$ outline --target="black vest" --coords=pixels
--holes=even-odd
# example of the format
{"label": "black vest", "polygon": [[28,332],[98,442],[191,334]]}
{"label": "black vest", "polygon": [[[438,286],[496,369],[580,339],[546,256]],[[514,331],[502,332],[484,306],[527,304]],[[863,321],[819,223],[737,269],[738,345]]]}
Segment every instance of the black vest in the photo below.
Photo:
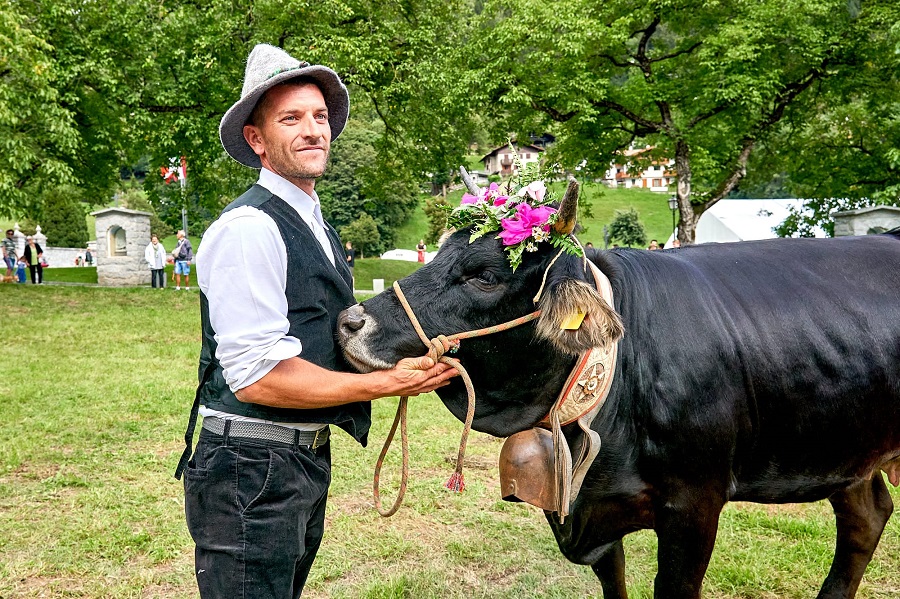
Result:
{"label": "black vest", "polygon": [[[289,326],[288,335],[299,339],[302,344],[301,358],[329,370],[350,371],[338,347],[335,335],[337,315],[344,309],[356,303],[352,290],[351,274],[344,260],[340,240],[329,224],[326,228],[336,262],[333,267],[310,228],[290,205],[261,186],[255,185],[224,209],[223,213],[240,206],[253,206],[268,214],[277,224],[287,250],[287,276],[286,291]],[[215,332],[210,323],[207,297],[201,293],[202,346],[199,371],[199,401],[208,408],[234,414],[279,422],[327,423],[339,426],[365,446],[370,425],[370,402],[360,402],[319,409],[289,409],[242,402],[237,399],[225,382],[222,369],[216,358]]]}

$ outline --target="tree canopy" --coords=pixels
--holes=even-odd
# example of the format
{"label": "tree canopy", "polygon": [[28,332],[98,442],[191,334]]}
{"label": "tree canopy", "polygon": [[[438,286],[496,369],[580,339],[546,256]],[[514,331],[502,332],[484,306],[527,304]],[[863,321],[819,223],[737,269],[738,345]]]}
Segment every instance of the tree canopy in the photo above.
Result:
{"label": "tree canopy", "polygon": [[450,181],[474,139],[553,133],[558,141],[547,155],[569,171],[584,163],[583,173],[601,176],[618,150],[652,146],[636,163],[674,156],[682,242],[691,241],[698,216],[739,185],[763,185],[777,175],[793,194],[822,201],[897,202],[900,155],[900,110],[897,106],[900,6],[892,0],[555,0],[474,0],[379,2],[372,0],[212,0],[151,3],[119,0],[38,2],[13,0],[0,16],[0,210],[6,216],[33,211],[43,191],[65,183],[76,185],[90,198],[112,197],[121,169],[149,156],[148,194],[163,219],[154,170],[178,155],[188,157],[190,209],[214,214],[255,179],[255,173],[229,160],[218,144],[219,118],[239,96],[246,56],[256,42],[275,43],[301,59],[333,66],[350,86],[354,126],[364,138],[366,160],[338,162],[341,142],[362,151],[362,141],[349,130],[335,146],[335,176],[321,188],[340,200],[347,225],[358,217],[351,212],[386,203],[383,213],[373,214],[383,239],[409,209],[410,195],[422,187]]}

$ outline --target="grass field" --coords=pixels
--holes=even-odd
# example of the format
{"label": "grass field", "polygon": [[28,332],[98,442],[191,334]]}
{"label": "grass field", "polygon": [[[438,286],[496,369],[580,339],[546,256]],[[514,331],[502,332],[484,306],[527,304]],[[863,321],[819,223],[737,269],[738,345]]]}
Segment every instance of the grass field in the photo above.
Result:
{"label": "grass field", "polygon": [[[419,268],[419,263],[394,260],[383,260],[376,258],[356,259],[355,274],[355,284],[358,289],[371,290],[373,286],[372,279],[377,278],[384,279],[385,288],[389,287],[394,281],[407,276]],[[97,267],[49,267],[44,269],[44,282],[49,283],[60,283],[97,284]],[[166,265],[166,272],[167,285],[171,285],[173,265]],[[192,270],[192,277],[197,274]]]}
{"label": "grass field", "polygon": [[[2,285],[3,329],[11,344],[0,385],[0,594],[4,599],[59,598],[196,598],[192,572],[192,545],[184,526],[182,489],[171,475],[182,449],[187,410],[193,398],[199,345],[198,294],[74,286]],[[588,568],[568,563],[559,552],[540,512],[530,506],[499,501],[496,461],[502,441],[477,433],[470,438],[466,473],[468,489],[456,496],[441,487],[451,472],[461,427],[432,395],[412,400],[410,411],[411,481],[405,504],[391,520],[379,517],[371,506],[372,469],[395,409],[395,400],[376,401],[370,447],[362,449],[341,433],[334,435],[334,480],[329,499],[327,534],[303,597],[361,599],[417,598],[578,598],[599,596],[599,586]],[[765,506],[733,503],[723,513],[718,541],[705,586],[705,598],[770,599],[812,597],[827,572],[834,540],[833,516],[826,502],[807,505]],[[890,522],[858,596],[866,599],[900,597],[900,517]],[[645,531],[625,538],[631,598],[651,598],[655,563],[655,536]],[[384,494],[391,500],[398,462],[395,450],[383,476]]]}

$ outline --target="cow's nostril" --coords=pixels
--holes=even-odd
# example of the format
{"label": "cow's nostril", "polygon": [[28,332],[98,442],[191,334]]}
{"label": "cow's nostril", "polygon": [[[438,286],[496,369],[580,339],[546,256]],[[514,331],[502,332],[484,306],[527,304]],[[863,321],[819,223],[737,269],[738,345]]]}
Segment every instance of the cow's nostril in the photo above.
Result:
{"label": "cow's nostril", "polygon": [[358,304],[343,311],[339,316],[337,325],[342,334],[349,335],[358,331],[364,326],[366,322],[363,309]]}

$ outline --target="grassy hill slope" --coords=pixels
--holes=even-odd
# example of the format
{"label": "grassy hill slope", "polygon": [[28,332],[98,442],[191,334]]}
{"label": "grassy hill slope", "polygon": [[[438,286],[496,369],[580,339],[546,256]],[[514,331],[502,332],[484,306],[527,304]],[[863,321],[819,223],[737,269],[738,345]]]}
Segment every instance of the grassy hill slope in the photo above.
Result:
{"label": "grassy hill slope", "polygon": [[[603,227],[613,221],[615,210],[627,210],[632,207],[638,212],[641,222],[647,231],[648,239],[654,238],[663,243],[672,232],[672,215],[667,203],[670,194],[656,193],[641,189],[611,189],[601,184],[589,183],[583,187],[581,199],[591,201],[594,217],[580,223],[585,230],[578,236],[583,243],[591,242],[598,247],[603,247]],[[414,249],[417,242],[426,234],[428,226],[427,219],[422,208],[428,196],[423,193],[420,205],[413,213],[408,221],[397,230],[396,247],[403,249]],[[447,195],[451,204],[458,205],[462,195],[462,190],[457,190]],[[552,184],[551,189],[560,197],[564,190],[564,184],[560,182]]]}

